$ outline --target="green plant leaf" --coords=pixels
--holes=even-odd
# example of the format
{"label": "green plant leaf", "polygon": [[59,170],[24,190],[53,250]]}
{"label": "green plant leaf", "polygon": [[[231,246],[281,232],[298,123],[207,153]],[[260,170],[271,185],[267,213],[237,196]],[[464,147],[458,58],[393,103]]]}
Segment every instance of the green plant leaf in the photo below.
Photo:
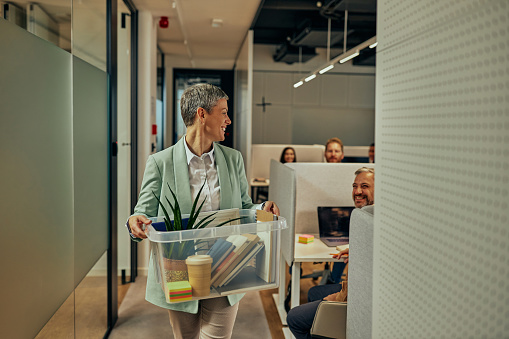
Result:
{"label": "green plant leaf", "polygon": [[194,224],[197,219],[202,208],[204,204],[206,199],[204,199],[197,210],[194,214],[194,216],[192,215],[191,214],[190,218],[193,217],[193,220],[188,222],[188,229],[192,229],[195,228]]}
{"label": "green plant leaf", "polygon": [[175,218],[176,214],[176,210],[171,204],[170,200],[166,197],[165,198],[167,202],[170,206],[172,208],[172,212],[174,217],[174,220],[172,226],[172,231],[179,230],[180,230],[179,225],[177,223]]}
{"label": "green plant leaf", "polygon": [[203,201],[198,210],[198,213],[195,214],[195,209],[201,195],[201,193],[205,185],[206,181],[205,180],[199,191],[193,203],[192,208],[190,213],[190,217],[188,223],[188,229],[191,228],[193,228],[194,223],[198,215],[198,214],[202,207],[204,202],[205,202],[205,198]]}
{"label": "green plant leaf", "polygon": [[182,230],[182,220],[180,208],[177,198],[175,194],[168,183],[167,184],[167,185],[174,199],[175,205],[174,223],[177,230]]}
{"label": "green plant leaf", "polygon": [[210,223],[214,221],[214,219],[210,220],[198,226],[198,224],[195,229],[200,229],[204,228],[210,224]]}
{"label": "green plant leaf", "polygon": [[[193,227],[194,229],[203,228],[199,226],[202,224],[208,219],[216,215],[219,212],[214,212],[216,213],[213,213],[205,217],[198,222],[198,224]],[[216,220],[215,219],[215,218],[211,220],[210,221]]]}
{"label": "green plant leaf", "polygon": [[167,231],[171,231],[173,230],[171,226],[171,220],[168,214],[166,209],[160,200],[154,192],[153,190],[152,192],[154,196],[157,200],[162,210],[165,215],[165,220],[164,218],[165,226]]}

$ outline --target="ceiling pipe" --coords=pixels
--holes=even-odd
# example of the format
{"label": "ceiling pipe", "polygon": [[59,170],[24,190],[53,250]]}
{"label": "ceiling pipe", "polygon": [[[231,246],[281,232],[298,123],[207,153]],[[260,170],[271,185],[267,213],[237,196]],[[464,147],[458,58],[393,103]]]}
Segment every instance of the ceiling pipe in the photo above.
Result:
{"label": "ceiling pipe", "polygon": [[283,2],[279,1],[273,2],[266,2],[263,4],[263,8],[266,9],[289,10],[320,10],[320,7],[316,6],[316,2],[311,2],[308,0],[292,0]]}
{"label": "ceiling pipe", "polygon": [[343,53],[347,52],[346,51],[347,43],[347,30],[348,16],[348,12],[346,9],[345,13],[344,26],[344,30],[343,47]]}

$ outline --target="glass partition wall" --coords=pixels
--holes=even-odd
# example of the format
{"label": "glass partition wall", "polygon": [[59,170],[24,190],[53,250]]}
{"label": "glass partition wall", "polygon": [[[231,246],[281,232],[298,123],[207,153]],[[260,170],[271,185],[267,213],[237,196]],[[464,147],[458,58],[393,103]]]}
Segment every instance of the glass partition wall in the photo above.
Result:
{"label": "glass partition wall", "polygon": [[[131,14],[135,9],[113,0],[79,1],[43,1],[36,4],[25,1],[10,1],[0,5],[0,100],[2,107],[0,117],[0,154],[3,163],[0,169],[0,177],[3,194],[9,197],[8,202],[0,204],[0,212],[5,218],[2,228],[9,239],[0,250],[4,270],[1,279],[2,316],[0,320],[3,335],[10,338],[88,338],[103,337],[115,322],[117,313],[117,289],[111,287],[110,281],[117,281],[117,241],[112,241],[110,236],[119,234],[118,249],[121,253],[120,270],[129,266],[129,243],[120,230],[130,212],[130,199],[119,201],[117,212],[116,196],[129,197],[130,171],[120,171],[117,183],[117,158],[121,169],[130,169],[131,73]],[[119,115],[118,153],[113,146],[117,140],[117,100]],[[111,75],[116,75],[117,62],[122,69],[116,81],[111,81]],[[112,21],[118,23],[118,29],[107,29]]]}

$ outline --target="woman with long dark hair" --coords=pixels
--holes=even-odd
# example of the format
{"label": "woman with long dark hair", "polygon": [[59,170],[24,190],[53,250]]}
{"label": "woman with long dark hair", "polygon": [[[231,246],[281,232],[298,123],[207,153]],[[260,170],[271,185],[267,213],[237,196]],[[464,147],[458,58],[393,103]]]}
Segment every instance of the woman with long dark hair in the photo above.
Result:
{"label": "woman with long dark hair", "polygon": [[280,160],[281,163],[288,163],[297,162],[296,154],[294,149],[291,147],[288,147],[284,148],[281,155]]}

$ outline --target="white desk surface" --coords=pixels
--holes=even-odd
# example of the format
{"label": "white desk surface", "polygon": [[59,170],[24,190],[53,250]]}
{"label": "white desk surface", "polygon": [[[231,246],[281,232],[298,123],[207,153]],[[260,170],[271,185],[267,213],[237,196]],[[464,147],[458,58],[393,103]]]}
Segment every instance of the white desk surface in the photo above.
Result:
{"label": "white desk surface", "polygon": [[337,262],[341,262],[343,261],[342,257],[340,260],[332,258],[331,253],[340,253],[335,247],[330,247],[324,244],[318,237],[318,235],[314,235],[315,237],[313,242],[307,244],[299,243],[298,239],[301,234],[297,234],[295,237],[295,242],[294,261],[299,262],[314,262],[318,261]]}
{"label": "white desk surface", "polygon": [[269,186],[270,182],[270,180],[269,179],[265,179],[265,181],[255,181],[255,180],[253,177],[250,182],[250,185],[256,187],[258,187]]}

